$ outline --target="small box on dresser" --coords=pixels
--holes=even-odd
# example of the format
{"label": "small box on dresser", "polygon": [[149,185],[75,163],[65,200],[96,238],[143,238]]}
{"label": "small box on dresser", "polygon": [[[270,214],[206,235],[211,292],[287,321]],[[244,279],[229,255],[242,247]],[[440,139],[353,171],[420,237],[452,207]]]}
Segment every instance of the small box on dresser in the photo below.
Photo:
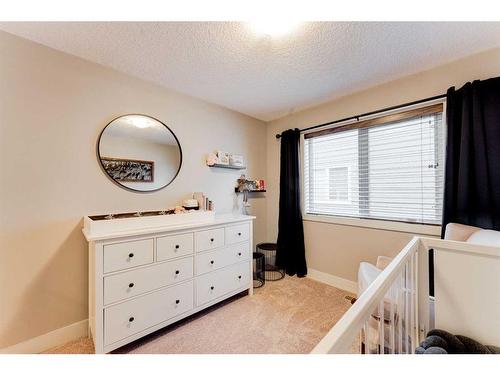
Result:
{"label": "small box on dresser", "polygon": [[89,243],[89,333],[92,337],[96,353],[106,353],[232,296],[247,290],[250,295],[253,291],[251,250],[254,217],[243,215],[217,215],[210,221],[168,225],[168,217],[164,226],[133,228],[128,224],[125,231],[120,231],[118,225],[108,233],[101,230],[94,233],[87,227],[83,231]]}

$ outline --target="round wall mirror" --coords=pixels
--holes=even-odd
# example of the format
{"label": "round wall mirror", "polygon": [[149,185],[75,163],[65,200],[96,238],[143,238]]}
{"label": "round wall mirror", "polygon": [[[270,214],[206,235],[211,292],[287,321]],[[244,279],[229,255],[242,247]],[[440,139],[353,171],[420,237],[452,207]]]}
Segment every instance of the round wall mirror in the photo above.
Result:
{"label": "round wall mirror", "polygon": [[100,163],[107,176],[120,186],[126,189],[139,192],[150,192],[164,188],[172,182],[179,172],[182,162],[182,151],[178,140],[174,133],[162,122],[152,117],[138,114],[129,114],[114,119],[104,128],[99,137],[97,150]]}

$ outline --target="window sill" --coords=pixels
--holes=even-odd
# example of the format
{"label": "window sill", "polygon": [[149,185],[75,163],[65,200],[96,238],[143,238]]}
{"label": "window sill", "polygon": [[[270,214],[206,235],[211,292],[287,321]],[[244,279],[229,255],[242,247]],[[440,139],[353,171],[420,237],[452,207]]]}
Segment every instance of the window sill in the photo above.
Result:
{"label": "window sill", "polygon": [[440,236],[441,232],[441,226],[408,223],[371,219],[350,218],[344,217],[320,215],[305,214],[303,218],[304,221],[317,222],[332,224],[351,226],[375,229],[408,233],[432,236]]}

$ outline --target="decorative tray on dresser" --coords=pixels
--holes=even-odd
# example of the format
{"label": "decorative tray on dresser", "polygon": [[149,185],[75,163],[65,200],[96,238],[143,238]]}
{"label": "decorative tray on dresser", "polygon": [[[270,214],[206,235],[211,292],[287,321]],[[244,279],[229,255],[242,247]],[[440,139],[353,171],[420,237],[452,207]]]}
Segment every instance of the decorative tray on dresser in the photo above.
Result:
{"label": "decorative tray on dresser", "polygon": [[171,215],[117,216],[85,216],[83,232],[89,244],[89,333],[93,340],[96,353],[106,353],[186,317],[243,291],[253,292],[251,251],[253,234],[253,216],[239,215],[216,215],[212,212],[198,212],[190,214]]}

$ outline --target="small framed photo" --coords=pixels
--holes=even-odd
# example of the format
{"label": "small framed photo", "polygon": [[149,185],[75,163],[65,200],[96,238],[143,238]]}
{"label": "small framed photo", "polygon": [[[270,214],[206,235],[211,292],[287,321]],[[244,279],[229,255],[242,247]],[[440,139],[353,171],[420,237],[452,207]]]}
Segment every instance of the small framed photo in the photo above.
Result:
{"label": "small framed photo", "polygon": [[243,155],[232,154],[229,157],[229,161],[230,165],[234,166],[243,167],[244,165]]}
{"label": "small framed photo", "polygon": [[249,191],[253,191],[258,190],[258,189],[256,181],[252,180],[247,180],[246,182],[246,186]]}
{"label": "small framed photo", "polygon": [[218,151],[217,152],[218,164],[227,165],[229,165],[229,153],[220,150]]}

